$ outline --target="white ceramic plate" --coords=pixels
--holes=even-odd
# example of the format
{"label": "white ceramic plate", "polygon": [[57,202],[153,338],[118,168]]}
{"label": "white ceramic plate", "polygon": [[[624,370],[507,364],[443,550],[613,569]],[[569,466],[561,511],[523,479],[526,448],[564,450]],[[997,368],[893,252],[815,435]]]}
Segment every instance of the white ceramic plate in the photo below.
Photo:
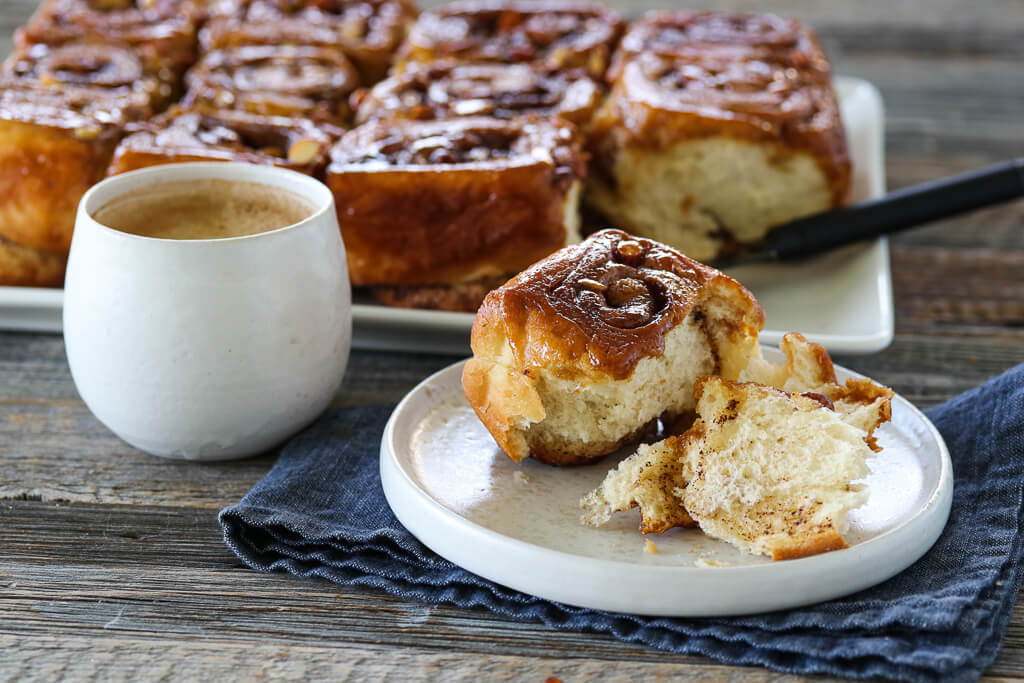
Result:
{"label": "white ceramic plate", "polygon": [[[579,498],[597,486],[616,461],[614,456],[594,465],[558,469],[528,460],[517,464],[502,454],[461,395],[462,361],[433,375],[411,391],[395,410],[383,433],[380,465],[384,491],[392,510],[409,531],[441,556],[491,581],[546,599],[589,608],[657,616],[725,616],[791,608],[843,596],[881,582],[908,567],[933,545],[947,522],[952,496],[952,468],[944,441],[929,421],[903,397],[893,400],[893,420],[878,431],[882,452],[870,461],[869,502],[850,514],[849,548],[807,558],[778,562],[743,554],[690,528],[647,536],[658,547],[655,555],[645,552],[645,537],[638,532],[639,511],[617,514],[606,526],[594,529],[580,524]],[[730,565],[722,567],[697,567],[700,559]],[[776,349],[764,350],[770,361],[783,357]],[[840,380],[856,375],[837,368]]]}
{"label": "white ceramic plate", "polygon": [[[848,247],[802,263],[747,266],[728,271],[752,290],[766,312],[766,329],[760,336],[765,343],[778,343],[784,333],[796,330],[833,351],[861,353],[880,350],[890,343],[893,333],[892,293],[887,243],[884,238],[865,244]],[[468,353],[473,314],[399,309],[363,304],[353,308],[354,347],[429,352]],[[853,163],[851,202],[884,195],[883,109],[880,94],[869,82],[849,77],[837,77],[836,84]],[[61,326],[62,290],[0,287],[0,329],[60,332]]]}

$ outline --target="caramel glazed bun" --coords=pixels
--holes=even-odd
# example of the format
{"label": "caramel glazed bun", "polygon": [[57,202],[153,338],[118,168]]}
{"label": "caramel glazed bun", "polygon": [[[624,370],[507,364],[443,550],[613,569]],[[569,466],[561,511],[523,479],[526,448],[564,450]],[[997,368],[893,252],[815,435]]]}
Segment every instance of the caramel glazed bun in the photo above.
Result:
{"label": "caramel glazed bun", "polygon": [[156,165],[194,161],[236,161],[257,164],[270,164],[318,177],[326,165],[328,152],[334,137],[324,127],[309,120],[255,115],[240,111],[195,111],[176,107],[163,115],[138,126],[139,130],[120,141],[107,170],[107,176]]}
{"label": "caramel glazed bun", "polygon": [[516,462],[528,456],[552,465],[582,464],[602,457],[637,437],[658,418],[671,419],[694,410],[693,386],[698,377],[714,373],[734,380],[757,351],[757,336],[765,317],[751,294],[735,280],[664,245],[616,230],[605,230],[547,257],[487,296],[474,321],[471,344],[474,354],[463,371],[463,387],[468,401],[504,452]]}
{"label": "caramel glazed bun", "polygon": [[[374,121],[347,132],[332,149],[326,180],[334,195],[353,286],[368,287],[375,297],[385,288],[385,301],[450,308],[463,303],[469,311],[476,310],[488,284],[494,287],[537,260],[578,239],[578,193],[584,166],[580,137],[571,124],[547,119],[524,118],[506,121],[482,116],[434,121]],[[471,303],[467,286],[481,297]],[[424,297],[414,297],[412,289],[423,290]]]}
{"label": "caramel glazed bun", "polygon": [[247,0],[243,2],[229,1],[216,6],[213,17],[204,26],[200,34],[200,45],[203,52],[224,48],[251,45],[298,45],[339,48],[358,70],[363,84],[372,84],[385,77],[393,56],[419,11],[411,0]]}
{"label": "caramel glazed bun", "polygon": [[402,72],[410,62],[430,63],[446,57],[463,61],[524,62],[542,63],[554,69],[583,68],[594,78],[604,78],[614,46],[622,32],[623,22],[619,16],[599,3],[582,0],[463,0],[423,14],[412,28],[405,44],[399,54],[394,72]]}
{"label": "caramel glazed bun", "polygon": [[264,115],[300,117],[341,125],[348,117],[348,97],[358,84],[358,76],[354,68],[341,51],[329,48],[284,46],[247,46],[213,51],[204,55],[187,76],[188,92],[182,104],[186,107],[209,107],[215,109],[236,109]]}
{"label": "caramel glazed bun", "polygon": [[593,121],[589,142],[595,161],[585,199],[615,223],[635,233],[670,243],[694,258],[706,260],[762,238],[772,226],[841,205],[850,186],[850,163],[837,98],[830,83],[828,61],[810,30],[798,22],[767,15],[656,12],[636,22],[624,38],[612,69],[613,91]]}
{"label": "caramel glazed bun", "polygon": [[3,76],[37,82],[41,86],[54,86],[65,85],[100,88],[112,95],[144,96],[153,111],[161,109],[172,97],[171,85],[146,73],[141,59],[129,48],[107,45],[70,44],[55,46],[32,44],[19,47],[0,67]]}
{"label": "caramel glazed bun", "polygon": [[428,120],[462,116],[488,116],[503,119],[512,119],[528,114],[561,117],[584,130],[602,98],[602,87],[581,69],[556,70],[540,64],[466,63],[450,60],[427,64],[410,64],[403,73],[392,76],[376,84],[372,89],[358,92],[352,99],[356,125],[378,119],[405,119]]}

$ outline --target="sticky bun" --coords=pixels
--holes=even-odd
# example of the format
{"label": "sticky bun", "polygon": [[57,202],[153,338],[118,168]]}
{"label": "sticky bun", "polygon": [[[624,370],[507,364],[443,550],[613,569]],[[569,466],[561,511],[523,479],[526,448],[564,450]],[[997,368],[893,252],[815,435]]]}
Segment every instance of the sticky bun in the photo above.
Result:
{"label": "sticky bun", "polygon": [[411,30],[409,37],[399,56],[399,70],[408,62],[433,62],[447,57],[465,61],[540,62],[557,69],[584,68],[591,77],[602,80],[624,23],[615,13],[601,5],[583,0],[467,0],[453,3],[433,11],[423,13]]}
{"label": "sticky bun", "polygon": [[102,178],[116,146],[128,124],[146,118],[151,112],[149,97],[137,92],[118,94],[104,89],[67,85],[52,87],[31,79],[5,77],[0,82],[0,237],[16,245],[54,252],[66,252],[69,247],[77,203],[86,189]]}
{"label": "sticky bun", "polygon": [[183,71],[196,59],[196,4],[188,0],[48,0],[37,10],[24,29],[17,33],[17,43],[22,46],[33,44],[60,45],[68,43],[83,43],[120,46],[132,49],[141,59],[147,72],[171,83],[177,81]]}
{"label": "sticky bun", "polygon": [[262,116],[238,111],[207,112],[176,108],[146,125],[144,129],[126,137],[117,148],[108,171],[109,175],[161,164],[191,161],[236,161],[279,166],[312,175],[318,175],[325,166],[332,138],[323,126],[304,119]]}
{"label": "sticky bun", "polygon": [[236,12],[214,17],[205,25],[201,33],[201,43],[205,51],[247,45],[300,45],[334,47],[341,49],[357,68],[363,84],[371,84],[384,77],[409,26],[417,16],[417,9],[410,0],[249,0]]}
{"label": "sticky bun", "polygon": [[[611,93],[593,120],[590,140],[594,163],[585,199],[620,226],[635,233],[666,242],[697,259],[712,259],[743,244],[757,241],[774,225],[840,205],[848,195],[850,164],[837,98],[827,77],[827,61],[808,29],[801,29],[798,49],[776,49],[776,33],[771,34],[772,59],[761,59],[764,51],[732,49],[721,51],[710,49],[699,58],[688,43],[684,56],[673,55],[654,36],[647,39],[661,48],[622,60]],[[774,27],[775,22],[749,19],[735,35],[759,46],[750,27]],[[816,51],[808,55],[806,45],[814,45]]]}
{"label": "sticky bun", "polygon": [[[570,124],[540,118],[505,121],[481,116],[437,121],[375,121],[350,130],[333,148],[326,180],[335,197],[352,283],[361,286],[444,288],[477,287],[482,280],[507,277],[576,238],[579,179],[585,173],[579,135]],[[408,301],[409,291],[389,290]],[[456,292],[440,301],[459,300]]]}
{"label": "sticky bun", "polygon": [[6,77],[31,80],[42,86],[61,86],[66,85],[99,88],[118,96],[132,96],[137,94],[150,101],[154,111],[162,109],[169,101],[172,95],[171,85],[147,73],[140,58],[129,48],[108,45],[70,44],[51,46],[44,44],[28,44],[20,47],[4,63],[0,71]]}
{"label": "sticky bun", "polygon": [[401,118],[424,120],[466,116],[487,116],[504,119],[512,119],[528,114],[560,117],[585,128],[599,103],[602,92],[600,86],[580,69],[557,71],[539,64],[461,63],[454,60],[433,64],[411,64],[404,72],[390,77],[354,98],[357,102],[353,107],[357,124],[376,119]]}
{"label": "sticky bun", "polygon": [[476,315],[472,332],[473,357],[464,368],[463,387],[469,403],[505,453],[516,462],[528,456],[553,465],[579,464],[599,458],[635,439],[660,417],[671,418],[694,410],[693,388],[698,377],[714,373],[734,380],[756,352],[763,313],[750,293],[735,280],[666,246],[616,230],[606,230],[548,256],[488,295]]}
{"label": "sticky bun", "polygon": [[358,84],[357,75],[348,60],[340,51],[328,48],[285,46],[250,46],[213,51],[205,55],[186,77],[188,91],[183,102],[183,106],[219,109],[235,109],[268,116],[302,117],[341,124],[348,118],[348,97]]}

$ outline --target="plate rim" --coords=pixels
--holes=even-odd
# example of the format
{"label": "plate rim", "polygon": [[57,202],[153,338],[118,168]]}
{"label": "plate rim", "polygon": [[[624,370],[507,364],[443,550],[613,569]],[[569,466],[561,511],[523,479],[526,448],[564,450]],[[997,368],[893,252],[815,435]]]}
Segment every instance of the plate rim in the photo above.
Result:
{"label": "plate rim", "polygon": [[[755,613],[800,606],[837,598],[877,584],[904,570],[923,556],[936,542],[946,526],[952,502],[953,482],[951,458],[943,437],[923,412],[898,393],[894,397],[924,429],[937,448],[937,457],[940,467],[935,488],[912,517],[874,537],[845,549],[798,559],[754,565],[735,565],[710,569],[690,566],[640,565],[626,561],[592,558],[539,545],[508,536],[470,520],[447,508],[419,486],[399,461],[395,442],[397,425],[410,404],[427,387],[447,380],[446,375],[460,373],[468,358],[447,366],[425,378],[404,396],[387,420],[381,441],[379,464],[385,497],[396,518],[422,543],[446,559],[478,576],[540,598],[587,608],[653,616],[687,617],[692,616],[725,616]],[[867,582],[847,582],[848,588],[829,592],[828,597],[804,601],[781,601],[786,603],[766,609],[709,611],[649,610],[636,611],[560,599],[529,590],[492,575],[490,571],[477,571],[436,548],[435,539],[425,540],[412,527],[420,527],[418,522],[405,514],[405,502],[392,500],[401,494],[394,489],[395,478],[402,480],[402,485],[434,514],[462,529],[463,533],[507,546],[526,555],[543,555],[553,565],[576,565],[583,561],[592,570],[603,572],[636,572],[686,581],[698,576],[713,583],[726,583],[754,578],[780,580],[789,577],[793,580],[847,569],[863,555],[884,555],[891,550],[886,546],[901,546],[909,527],[919,527],[931,521],[937,530],[916,544],[922,549],[909,552],[897,569]],[[769,361],[781,356],[781,351],[764,345]],[[836,365],[836,370],[849,377],[864,378],[860,374]],[[933,522],[936,516],[941,519],[941,524]],[[647,537],[638,532],[638,540]]]}

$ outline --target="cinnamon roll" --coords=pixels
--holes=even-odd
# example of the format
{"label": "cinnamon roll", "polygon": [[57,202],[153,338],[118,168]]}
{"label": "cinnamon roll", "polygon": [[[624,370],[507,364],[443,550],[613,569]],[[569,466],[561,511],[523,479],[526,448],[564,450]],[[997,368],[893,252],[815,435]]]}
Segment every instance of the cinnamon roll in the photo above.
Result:
{"label": "cinnamon roll", "polygon": [[58,88],[41,84],[37,80],[5,77],[0,82],[0,237],[13,244],[51,252],[66,252],[69,247],[77,204],[85,190],[102,178],[111,156],[127,125],[149,115],[152,106],[145,94],[133,92],[117,94],[105,89],[63,85]]}
{"label": "cinnamon roll", "polygon": [[411,30],[409,37],[399,56],[399,71],[409,62],[433,62],[443,58],[454,58],[465,61],[539,62],[556,69],[583,68],[592,78],[603,79],[614,47],[624,25],[618,15],[599,4],[581,0],[543,0],[535,3],[525,0],[464,0],[421,15]]}
{"label": "cinnamon roll", "polygon": [[711,373],[735,379],[757,350],[757,335],[763,324],[763,313],[750,293],[735,280],[666,246],[616,230],[605,230],[545,258],[488,295],[478,312],[472,330],[473,358],[464,366],[463,387],[469,403],[505,453],[516,462],[528,456],[553,465],[579,464],[599,458],[632,441],[659,417],[671,418],[694,410],[693,390],[697,378]]}
{"label": "cinnamon roll", "polygon": [[579,135],[571,125],[544,119],[505,120],[470,117],[439,121],[380,121],[367,123],[345,134],[333,148],[326,182],[333,191],[348,258],[351,282],[357,286],[470,287],[483,278],[505,278],[576,238],[578,185],[584,171]]}
{"label": "cinnamon roll", "polygon": [[418,14],[412,0],[251,0],[236,12],[213,18],[203,28],[200,38],[204,51],[247,45],[296,45],[336,47],[342,50],[358,69],[363,84],[371,84],[384,77],[409,26]]}
{"label": "cinnamon roll", "polygon": [[348,118],[348,98],[358,83],[358,76],[347,58],[338,50],[327,48],[267,45],[242,47],[219,50],[206,54],[187,76],[188,91],[183,106],[219,109],[235,109],[268,116],[302,117],[341,124]]}
{"label": "cinnamon roll", "polygon": [[147,73],[154,75],[169,83],[176,82],[185,69],[196,59],[196,3],[190,0],[48,0],[37,11],[16,37],[19,45],[44,44],[53,46],[74,43],[112,45],[130,48],[140,57]]}
{"label": "cinnamon roll", "polygon": [[467,63],[447,61],[435,64],[411,64],[403,73],[392,76],[353,98],[356,124],[375,119],[403,118],[424,120],[464,116],[488,116],[504,119],[516,118],[530,113],[546,116],[558,116],[582,127],[589,123],[602,95],[601,87],[581,69],[557,71],[538,64]]}
{"label": "cinnamon roll", "polygon": [[138,94],[151,102],[154,111],[161,109],[168,103],[172,95],[171,85],[146,73],[140,57],[128,48],[106,45],[72,44],[53,46],[42,44],[29,44],[20,46],[4,63],[0,70],[4,76],[32,80],[42,85],[62,86],[67,85],[100,88],[119,96]]}
{"label": "cinnamon roll", "polygon": [[[594,164],[585,199],[617,224],[634,233],[664,241],[694,258],[708,260],[760,239],[772,226],[843,204],[850,185],[850,164],[837,98],[827,77],[827,63],[809,30],[803,27],[798,49],[779,49],[776,33],[763,41],[748,39],[757,48],[746,52],[729,42],[725,51],[710,49],[702,56],[684,50],[684,57],[668,54],[673,39],[647,38],[658,48],[623,60],[610,95],[593,120],[590,144]],[[775,26],[774,22],[749,20],[743,27]],[[816,53],[805,52],[813,43]]]}
{"label": "cinnamon roll", "polygon": [[188,161],[235,161],[278,166],[317,176],[325,166],[332,138],[324,128],[308,120],[278,117],[267,117],[236,111],[207,112],[182,109],[174,109],[141,130],[125,138],[117,148],[107,174],[112,175],[149,166]]}

